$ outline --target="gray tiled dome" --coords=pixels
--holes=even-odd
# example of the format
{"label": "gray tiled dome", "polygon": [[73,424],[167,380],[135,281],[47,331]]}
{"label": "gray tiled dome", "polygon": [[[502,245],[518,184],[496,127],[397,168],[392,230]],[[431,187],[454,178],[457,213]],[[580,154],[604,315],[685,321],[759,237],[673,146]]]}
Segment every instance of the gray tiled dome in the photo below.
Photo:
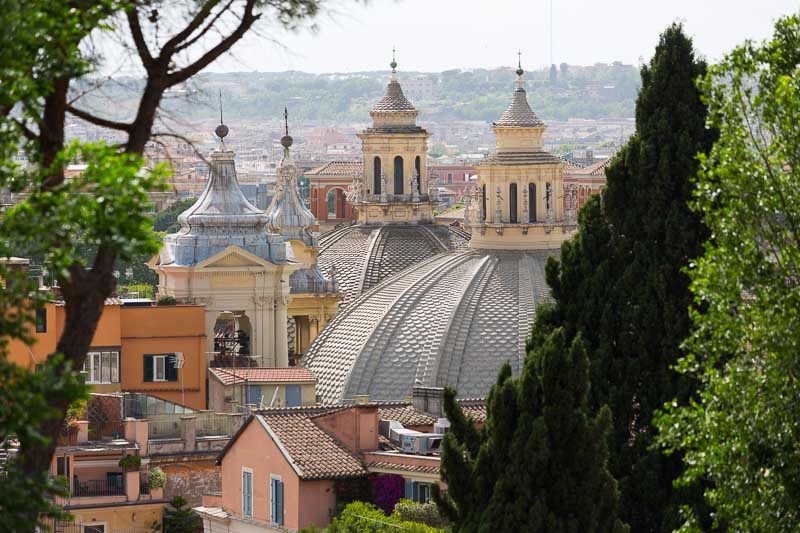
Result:
{"label": "gray tiled dome", "polygon": [[494,126],[503,127],[540,127],[545,125],[532,110],[527,100],[526,93],[523,87],[518,87],[514,92],[511,104],[503,114],[500,119],[494,122]]}
{"label": "gray tiled dome", "polygon": [[371,113],[398,112],[416,112],[416,110],[409,100],[404,95],[401,87],[398,81],[394,80],[389,82],[385,95],[373,106]]}
{"label": "gray tiled dome", "polygon": [[356,297],[393,275],[424,260],[442,253],[466,248],[470,236],[462,230],[445,226],[428,224],[412,225],[352,225],[321,235],[318,263],[322,271],[328,273],[335,268],[338,284],[345,296],[341,305],[346,306]]}
{"label": "gray tiled dome", "polygon": [[413,386],[452,386],[460,397],[483,397],[488,393],[502,364],[509,361],[515,373],[519,372],[525,353],[525,342],[533,322],[536,306],[549,298],[544,271],[547,257],[556,251],[462,251],[433,257],[386,280],[360,296],[336,316],[318,336],[304,355],[303,362],[318,378],[318,392],[325,403],[351,399],[356,395],[367,394],[374,400],[398,400],[410,394]]}

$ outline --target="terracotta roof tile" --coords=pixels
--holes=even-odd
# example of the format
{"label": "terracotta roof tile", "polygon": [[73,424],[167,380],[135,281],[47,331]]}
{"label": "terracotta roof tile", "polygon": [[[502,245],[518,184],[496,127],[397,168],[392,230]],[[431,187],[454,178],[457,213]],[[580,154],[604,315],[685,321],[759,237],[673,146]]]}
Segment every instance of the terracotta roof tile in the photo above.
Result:
{"label": "terracotta roof tile", "polygon": [[436,418],[416,410],[410,403],[398,402],[393,403],[387,403],[379,407],[379,420],[394,420],[400,422],[404,427],[423,426],[431,426],[436,422]]}
{"label": "terracotta roof tile", "polygon": [[368,473],[357,455],[349,450],[335,438],[323,430],[312,421],[308,413],[298,410],[269,410],[257,415],[272,431],[287,458],[299,472],[299,477],[303,479],[331,479],[361,476]]}
{"label": "terracotta roof tile", "polygon": [[349,176],[361,176],[363,171],[363,165],[361,161],[331,161],[304,173],[305,176],[314,175]]}
{"label": "terracotta roof tile", "polygon": [[301,383],[316,382],[317,380],[314,374],[308,369],[303,367],[283,368],[210,368],[211,373],[225,385],[229,385],[234,383],[253,382],[278,383],[292,382],[293,383]]}

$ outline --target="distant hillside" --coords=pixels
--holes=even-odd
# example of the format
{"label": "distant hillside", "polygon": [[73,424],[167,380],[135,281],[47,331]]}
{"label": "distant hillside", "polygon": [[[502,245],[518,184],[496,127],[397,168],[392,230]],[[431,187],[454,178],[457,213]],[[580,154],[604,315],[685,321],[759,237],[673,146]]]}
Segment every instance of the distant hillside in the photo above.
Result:
{"label": "distant hillside", "polygon": [[[223,90],[225,115],[231,119],[274,120],[282,113],[284,105],[289,105],[294,119],[342,123],[367,122],[370,105],[381,95],[390,75],[385,71],[340,74],[310,74],[292,71],[277,73],[233,73],[200,75],[180,91],[172,92],[163,104],[167,112],[190,120],[209,119],[218,115],[217,96],[219,90]],[[616,63],[583,67],[563,65],[552,72],[548,69],[526,73],[526,86],[533,109],[544,119],[633,117],[636,92],[640,83],[638,71],[634,66]],[[508,104],[515,77],[512,68],[497,69],[454,70],[437,73],[399,72],[398,77],[406,93],[420,111],[423,120],[444,122],[458,120],[495,120]],[[117,119],[134,114],[135,92],[141,88],[141,81],[128,78],[111,80],[84,98],[82,106],[103,110],[105,115],[112,108]]]}

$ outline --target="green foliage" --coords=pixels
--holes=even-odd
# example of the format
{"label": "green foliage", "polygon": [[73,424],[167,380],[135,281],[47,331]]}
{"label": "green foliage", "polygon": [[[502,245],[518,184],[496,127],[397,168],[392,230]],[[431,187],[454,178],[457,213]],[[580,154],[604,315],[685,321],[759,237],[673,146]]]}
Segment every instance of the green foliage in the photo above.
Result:
{"label": "green foliage", "polygon": [[401,521],[416,522],[421,523],[431,527],[443,529],[448,527],[449,523],[439,512],[437,504],[432,500],[424,504],[405,499],[401,499],[395,506],[393,516],[397,516]]}
{"label": "green foliage", "polygon": [[445,409],[452,428],[444,437],[441,465],[442,478],[448,483],[448,494],[433,493],[444,515],[449,517],[459,532],[483,531],[576,532],[624,532],[628,529],[617,517],[618,493],[616,483],[607,468],[606,438],[610,427],[610,411],[603,407],[594,419],[589,416],[587,397],[589,391],[588,360],[580,335],[568,345],[563,331],[558,329],[547,336],[546,341],[529,350],[520,378],[511,378],[511,365],[504,365],[488,398],[486,427],[478,432],[464,416],[455,400],[455,391],[446,388]]}
{"label": "green foliage", "polygon": [[369,503],[355,501],[350,503],[334,518],[329,526],[325,529],[326,533],[396,533],[401,531],[415,533],[436,533],[442,530],[420,523],[403,520],[395,513],[387,517],[380,509]]}
{"label": "green foliage", "polygon": [[699,255],[708,232],[697,214],[689,209],[693,178],[698,167],[696,153],[710,150],[715,134],[705,128],[706,110],[694,81],[705,72],[705,64],[694,56],[691,40],[685,36],[680,25],[672,25],[663,33],[651,63],[641,69],[642,85],[636,105],[636,132],[606,169],[607,187],[601,197],[592,197],[580,212],[578,235],[562,246],[560,261],[552,260],[547,267],[547,280],[553,291],[554,305],[539,311],[532,342],[535,347],[547,341],[549,332],[562,326],[570,339],[580,334],[586,340],[591,366],[590,407],[595,412],[608,404],[614,417],[609,447],[611,471],[621,484],[620,515],[636,531],[670,531],[679,524],[680,504],[702,505],[698,487],[684,487],[677,492],[672,486],[682,469],[679,457],[666,457],[653,447],[654,433],[652,421],[653,411],[672,398],[687,398],[695,386],[690,378],[676,374],[670,367],[683,355],[679,347],[692,327],[687,309],[692,303],[688,277],[682,270],[690,258]]}
{"label": "green foliage", "polygon": [[177,221],[178,216],[196,202],[197,198],[187,198],[176,202],[159,212],[153,218],[153,229],[158,232],[175,233],[181,228]]}
{"label": "green foliage", "polygon": [[118,461],[118,464],[121,468],[135,470],[139,469],[141,465],[141,456],[137,455],[126,455]]}
{"label": "green foliage", "polygon": [[164,529],[164,533],[201,533],[203,529],[202,519],[196,514],[192,510],[185,498],[181,496],[175,496],[165,511],[163,521]]}
{"label": "green foliage", "polygon": [[153,489],[163,488],[166,483],[166,475],[162,469],[158,467],[150,468],[148,476],[150,488]]}
{"label": "green foliage", "polygon": [[[706,311],[691,313],[695,328],[685,344],[689,352],[677,365],[681,373],[702,383],[699,395],[691,401],[673,400],[658,421],[662,444],[672,451],[684,453],[686,468],[682,483],[708,478],[713,484],[704,495],[715,509],[718,525],[734,531],[795,532],[800,521],[800,420],[797,416],[800,396],[800,276],[800,196],[797,185],[800,181],[800,16],[790,16],[777,21],[773,38],[758,45],[747,41],[710,69],[701,86],[710,111],[709,123],[720,130],[720,138],[707,157],[702,157],[694,204],[713,234],[701,256],[688,269],[696,304]],[[695,531],[689,521],[683,530]]]}
{"label": "green foliage", "polygon": [[176,305],[177,301],[174,296],[163,295],[158,297],[157,304],[159,306],[172,306]]}

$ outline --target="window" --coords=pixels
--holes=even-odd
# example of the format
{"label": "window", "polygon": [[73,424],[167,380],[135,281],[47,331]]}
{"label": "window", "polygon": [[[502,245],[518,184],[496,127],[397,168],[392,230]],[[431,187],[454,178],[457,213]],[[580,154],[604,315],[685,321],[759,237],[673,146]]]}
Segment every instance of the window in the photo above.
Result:
{"label": "window", "polygon": [[88,353],[84,363],[82,371],[86,376],[86,383],[92,384],[111,383],[119,383],[119,351],[93,351]]}
{"label": "window", "polygon": [[87,525],[82,526],[82,533],[105,533],[105,525],[97,524]]}
{"label": "window", "polygon": [[285,396],[286,394],[286,407],[293,407],[300,406],[302,402],[301,385],[286,385]]}
{"label": "window", "polygon": [[529,202],[528,209],[529,211],[528,216],[529,222],[533,223],[536,222],[536,207],[537,201],[536,190],[536,186],[533,182],[528,185],[529,193]]}
{"label": "window", "polygon": [[420,156],[416,156],[415,161],[415,168],[417,179],[417,193],[421,193],[422,172],[421,171],[421,161]]}
{"label": "window", "polygon": [[404,179],[403,158],[400,156],[396,156],[394,159],[394,187],[393,194],[399,195],[404,193]]}
{"label": "window", "polygon": [[70,461],[69,456],[62,456],[56,458],[56,475],[60,476],[64,476],[68,481],[70,478]]}
{"label": "window", "polygon": [[373,181],[374,185],[373,188],[374,194],[382,194],[381,186],[382,188],[382,179],[381,162],[380,157],[375,156],[374,161]]}
{"label": "window", "polygon": [[406,479],[405,482],[405,498],[420,503],[427,503],[431,498],[431,484],[413,481]]}
{"label": "window", "polygon": [[176,358],[175,354],[146,354],[144,357],[144,363],[143,378],[145,382],[178,382],[178,370],[176,367]]}
{"label": "window", "polygon": [[36,333],[45,333],[47,330],[47,311],[45,307],[40,309],[36,309],[36,315],[35,319],[36,329]]}
{"label": "window", "polygon": [[283,502],[283,483],[280,478],[272,476],[271,479],[271,522],[278,525],[283,525],[283,517],[284,513]]}
{"label": "window", "polygon": [[453,182],[453,175],[452,173],[448,173],[447,176],[447,182],[448,184],[452,184]]}
{"label": "window", "polygon": [[256,385],[249,384],[247,387],[247,403],[255,405],[260,407],[262,400],[262,396],[261,385]]}
{"label": "window", "polygon": [[512,223],[518,223],[517,204],[517,184],[515,183],[510,184],[509,205],[509,221]]}
{"label": "window", "polygon": [[253,472],[249,469],[243,469],[242,476],[242,514],[247,517],[252,517],[253,511]]}

